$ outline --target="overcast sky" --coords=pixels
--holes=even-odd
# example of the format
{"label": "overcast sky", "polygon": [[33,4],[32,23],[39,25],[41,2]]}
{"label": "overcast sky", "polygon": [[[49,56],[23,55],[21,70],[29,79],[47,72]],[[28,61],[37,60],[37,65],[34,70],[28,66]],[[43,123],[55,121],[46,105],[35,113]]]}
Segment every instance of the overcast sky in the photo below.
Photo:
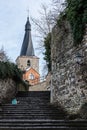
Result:
{"label": "overcast sky", "polygon": [[21,46],[23,41],[25,25],[27,17],[27,13],[28,7],[30,11],[30,15],[33,17],[39,17],[39,15],[38,11],[40,8],[40,6],[42,2],[49,3],[50,0],[0,0],[0,49],[3,45],[5,50],[6,51],[8,56],[14,61],[15,61],[15,60],[20,53]]}
{"label": "overcast sky", "polygon": [[[11,60],[11,61],[15,62],[16,58],[20,55],[20,52],[24,36],[25,30],[25,25],[27,18],[28,14],[27,10],[29,9],[29,15],[34,18],[40,17],[39,16],[38,10],[39,11],[41,7],[41,3],[45,3],[44,2],[48,5],[50,0],[0,0],[0,49],[1,49],[3,45],[4,49],[6,52],[8,56]],[[36,39],[34,35],[33,29],[32,30],[32,38],[34,46],[35,49],[36,46]],[[31,25],[32,27],[33,28],[33,25]],[[37,53],[36,55],[38,55]]]}
{"label": "overcast sky", "polygon": [[[20,53],[20,52],[24,36],[25,30],[25,24],[27,19],[27,15],[28,15],[27,11],[29,8],[30,13],[29,13],[31,17],[36,18],[38,17],[39,19],[39,12],[38,12],[41,8],[41,3],[47,3],[45,4],[49,5],[51,0],[0,0],[0,48],[4,47],[4,49],[6,52],[9,58],[13,61],[15,61],[18,55],[19,57]],[[37,45],[36,42],[37,41],[34,35],[35,35],[35,33],[32,29],[32,38],[34,46],[35,49]],[[33,29],[33,25],[31,25],[32,27]],[[38,52],[36,55],[38,56]]]}

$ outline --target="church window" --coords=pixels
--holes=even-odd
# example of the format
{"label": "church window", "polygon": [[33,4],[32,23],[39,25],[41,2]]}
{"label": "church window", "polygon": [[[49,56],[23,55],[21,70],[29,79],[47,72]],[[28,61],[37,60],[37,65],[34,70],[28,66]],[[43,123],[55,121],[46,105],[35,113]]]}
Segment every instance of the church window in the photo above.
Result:
{"label": "church window", "polygon": [[34,75],[32,73],[29,75],[29,79],[33,80],[34,79]]}
{"label": "church window", "polygon": [[30,67],[31,63],[30,65],[30,60],[27,61],[27,66]]}

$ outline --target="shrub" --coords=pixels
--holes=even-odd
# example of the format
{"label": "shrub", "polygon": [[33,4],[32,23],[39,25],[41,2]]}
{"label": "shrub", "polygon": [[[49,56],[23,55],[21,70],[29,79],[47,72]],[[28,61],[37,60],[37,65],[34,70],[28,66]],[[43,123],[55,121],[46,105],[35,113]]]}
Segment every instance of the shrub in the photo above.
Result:
{"label": "shrub", "polygon": [[44,55],[44,60],[46,60],[48,69],[48,71],[51,71],[51,34],[50,32],[47,36],[46,38],[45,36],[44,43],[45,50]]}
{"label": "shrub", "polygon": [[0,79],[4,79],[3,80],[7,78],[9,78],[13,79],[16,83],[17,85],[21,84],[25,86],[26,89],[28,85],[22,80],[22,72],[17,66],[16,64],[15,66],[15,64],[8,61],[6,62],[1,62],[0,60]]}

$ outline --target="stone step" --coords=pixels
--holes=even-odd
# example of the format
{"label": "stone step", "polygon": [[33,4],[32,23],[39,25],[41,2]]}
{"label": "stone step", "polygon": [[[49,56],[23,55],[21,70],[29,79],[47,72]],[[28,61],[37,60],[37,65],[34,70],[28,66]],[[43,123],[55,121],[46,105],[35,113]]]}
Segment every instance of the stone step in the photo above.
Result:
{"label": "stone step", "polygon": [[44,102],[49,102],[51,100],[48,98],[43,98],[37,97],[41,99],[38,100],[35,96],[35,99],[31,98],[25,99],[27,98],[23,99],[19,98],[21,99],[17,98],[18,101],[26,101],[35,102],[35,101],[39,102],[43,102],[44,99]]}
{"label": "stone step", "polygon": [[37,109],[33,108],[35,109],[31,108],[33,109],[28,108],[24,109],[16,109],[18,108],[10,109],[5,108],[7,109],[5,109],[4,107],[3,111],[0,112],[0,113],[4,113],[2,112],[7,113],[9,112],[14,113],[26,113],[24,112],[29,113],[49,113],[62,114],[60,113],[65,114],[65,112],[64,112],[60,110],[61,111],[49,109],[43,109],[39,108],[41,109]]}
{"label": "stone step", "polygon": [[27,102],[22,102],[15,105],[11,104],[2,105],[2,107],[13,107],[18,106],[25,107],[25,105],[28,106],[32,105],[30,106],[34,105],[34,106],[38,105],[43,106],[47,106],[51,107],[47,102],[41,103],[40,103],[36,102],[38,103],[34,102],[35,103]]}
{"label": "stone step", "polygon": [[[36,111],[45,110],[53,111],[57,112],[55,111],[63,112],[63,110],[62,109],[58,109],[47,107],[41,107],[37,105],[37,107],[30,107],[26,105],[25,107],[20,106],[6,107],[2,107],[2,110],[13,110],[11,111],[16,110],[24,110],[24,109],[33,111],[37,110]],[[31,108],[32,108],[32,109],[31,110]],[[36,110],[36,108],[37,108],[37,109]],[[40,109],[41,110],[39,110],[39,109]]]}
{"label": "stone step", "polygon": [[[27,115],[28,114],[28,115],[56,115],[57,117],[58,115],[64,115],[64,113],[52,113],[52,112],[50,113],[50,112],[46,112],[46,113],[43,112],[43,113],[40,113],[40,112],[37,113],[37,112],[36,113],[32,113],[32,112],[30,113],[30,112],[27,112],[26,111],[24,112],[24,111],[23,112],[12,112],[11,114],[10,111],[5,113],[5,112],[0,113],[0,115],[3,114],[3,115],[12,115],[13,113],[14,115],[21,115],[22,114],[22,115],[24,114]],[[59,114],[57,115],[57,114]]]}
{"label": "stone step", "polygon": [[[50,96],[49,95],[45,95],[39,94],[41,95],[34,95],[30,96],[32,95],[24,96],[20,95],[22,96],[16,96],[18,100],[19,99],[31,99],[32,98],[34,100],[38,98],[43,99],[50,99]],[[35,97],[35,98],[34,99],[34,97]]]}
{"label": "stone step", "polygon": [[59,108],[53,107],[45,103],[44,105],[41,105],[37,103],[38,104],[25,103],[23,104],[11,105],[2,105],[2,108],[5,108],[3,107],[8,108],[14,108],[18,107],[23,108],[23,107],[27,108],[25,107],[35,106],[39,106],[43,107],[57,110],[61,110],[60,106]]}
{"label": "stone step", "polygon": [[45,96],[46,95],[38,95],[40,96],[36,95],[37,96],[33,95],[35,96],[31,95],[33,96],[29,96],[21,97],[22,96],[18,97],[16,95],[16,98],[22,100],[26,99],[29,100],[27,99],[31,100],[31,99],[35,101],[36,99],[40,100],[41,98],[41,100],[45,99],[49,100],[50,99],[49,95]]}
{"label": "stone step", "polygon": [[81,127],[86,127],[87,129],[87,121],[71,121],[65,120],[67,121],[61,120],[28,120],[24,119],[26,120],[0,120],[0,126],[5,126],[3,125],[10,126],[29,126],[27,127],[32,126],[32,127],[37,126],[41,126],[39,127],[43,126],[47,127],[45,126],[57,126],[55,127],[59,126],[58,127],[60,126],[65,127],[63,126],[68,127],[75,127],[73,128],[78,127],[76,128]]}
{"label": "stone step", "polygon": [[28,117],[26,116],[31,117],[40,117],[38,116],[43,117],[48,117],[46,116],[52,117],[50,116],[55,117],[64,116],[64,114],[58,114],[60,115],[53,114],[49,115],[51,114],[27,114],[29,113],[23,114],[19,114],[13,113],[15,114],[11,113],[13,114],[8,113],[10,114],[5,114],[5,113],[1,115],[0,116],[5,116],[9,117],[7,116],[12,117],[10,116],[14,117],[18,117],[22,116],[26,117],[24,116]]}
{"label": "stone step", "polygon": [[3,104],[2,107],[2,111],[0,113],[0,130],[87,130],[87,120],[66,120],[66,115],[65,113],[61,108],[60,106],[57,110],[57,108],[51,105],[50,104],[50,92],[46,91],[47,92],[41,92],[37,91],[39,92],[19,92],[17,95],[17,100],[20,102],[16,105],[12,105],[11,103],[7,104]]}
{"label": "stone step", "polygon": [[[33,111],[37,110],[36,111],[44,110],[48,111],[52,110],[50,111],[58,111],[58,110],[47,108],[43,107],[45,108],[37,107],[31,107],[27,108],[7,108],[5,109],[4,107],[3,111],[4,109],[8,111],[9,109],[9,111],[13,111],[14,110],[15,111],[16,110],[20,111],[18,110],[22,111],[23,110],[30,111],[34,110]],[[58,112],[63,112],[61,110]]]}
{"label": "stone step", "polygon": [[[44,105],[49,105],[49,102],[42,101],[40,102],[36,102],[38,101],[32,102],[33,101],[30,102],[25,100],[25,101],[20,102],[20,100],[17,105],[23,106],[21,105],[26,104],[32,104],[37,105],[35,104]],[[10,103],[11,104],[7,104],[1,106],[14,106],[14,105]]]}
{"label": "stone step", "polygon": [[46,112],[51,113],[49,112],[53,113],[52,112],[57,114],[61,113],[65,114],[65,112],[53,110],[55,111],[52,110],[46,109],[38,109],[32,108],[32,110],[30,109],[2,109],[4,110],[0,112],[0,113],[7,112],[5,113],[10,112],[15,112],[13,113],[20,112],[25,112],[35,113],[38,112],[36,113],[41,112],[43,113]]}
{"label": "stone step", "polygon": [[[37,99],[37,102],[40,102],[44,100],[44,103],[46,101],[50,101],[50,99],[48,98],[42,98],[38,97],[38,98],[35,97],[34,99],[32,98],[25,99],[27,98],[23,99],[20,98],[19,100],[17,97],[17,100],[22,101],[30,101],[35,102]],[[39,99],[39,100],[38,101],[38,99]]]}
{"label": "stone step", "polygon": [[[38,106],[40,105],[34,106],[33,105],[27,106],[28,105],[24,106],[26,107],[18,106],[6,107],[6,109],[27,109],[36,108],[40,109],[38,108],[42,109],[40,108],[45,109],[52,109],[50,107],[44,106]],[[54,108],[53,110],[55,110]],[[4,107],[3,108],[4,110]]]}
{"label": "stone step", "polygon": [[62,114],[67,115],[66,113],[62,112],[55,111],[53,112],[50,110],[49,112],[46,110],[40,110],[42,111],[38,110],[37,111],[35,110],[29,110],[31,111],[27,110],[2,110],[4,111],[0,112],[0,114],[5,113],[31,113],[29,114],[34,113],[35,115],[35,113],[39,114],[37,113],[43,113],[41,114],[47,113],[45,114],[49,113],[48,114],[53,114],[51,113],[55,114],[57,115],[55,116],[60,115]]}
{"label": "stone step", "polygon": [[[41,112],[39,111],[43,112],[47,112],[60,113],[64,113],[64,112],[60,110],[58,111],[59,110],[55,110],[44,108],[43,109],[38,107],[36,109],[34,108],[30,109],[32,108],[21,108],[23,109],[19,108],[15,108],[11,109],[6,108],[6,109],[4,107],[3,111],[0,112],[0,113],[4,111],[4,112],[7,111],[6,112],[8,111],[15,112],[15,111],[18,112],[16,111],[20,112],[18,111],[23,112],[23,111],[26,112],[24,111],[29,112]],[[49,111],[48,112],[48,110],[49,110]]]}
{"label": "stone step", "polygon": [[57,111],[58,112],[52,111],[54,112],[50,111],[49,112],[47,111],[14,111],[16,112],[12,111],[2,111],[4,112],[0,112],[0,116],[2,113],[7,114],[15,114],[13,113],[20,114],[52,114],[50,115],[55,114],[59,114],[57,115],[61,114],[59,115],[64,114],[66,113],[60,113]]}
{"label": "stone step", "polygon": [[21,127],[19,126],[27,128],[25,127],[37,127],[35,128],[39,127],[43,127],[41,128],[46,127],[44,128],[51,127],[49,128],[54,127],[56,127],[54,128],[61,127],[59,128],[63,127],[67,128],[65,127],[70,128],[74,128],[72,127],[77,128],[79,127],[80,129],[81,127],[84,128],[86,127],[87,129],[87,126],[79,126],[79,123],[78,126],[67,124],[62,124],[64,123],[58,124],[45,124],[47,123],[43,124],[33,124],[25,123],[27,124],[23,123],[22,124],[18,123],[20,124],[15,123],[11,124],[13,123],[8,124],[8,123],[3,124],[2,122],[0,125],[1,126],[5,127],[5,125],[9,127]]}
{"label": "stone step", "polygon": [[17,97],[27,97],[25,96],[30,97],[36,97],[34,96],[39,97],[50,97],[50,91],[45,92],[47,91],[43,92],[45,91],[42,92],[38,91],[33,91],[31,92],[18,92]]}
{"label": "stone step", "polygon": [[1,116],[0,114],[0,119],[55,119],[56,120],[61,119],[65,119],[65,117],[63,116],[59,117],[53,116],[47,116],[49,115],[45,116],[35,116],[37,115],[33,116],[25,116],[21,115],[17,116]]}
{"label": "stone step", "polygon": [[10,120],[15,119],[15,120],[20,119],[25,119],[23,120],[27,119],[32,120],[33,119],[37,120],[38,119],[42,120],[46,119],[44,120],[49,119],[47,120],[51,119],[55,119],[56,120],[61,119],[65,119],[65,117],[64,116],[58,117],[54,117],[42,116],[33,116],[35,117],[29,116],[16,116],[18,117],[14,116],[15,117],[11,116],[12,117],[8,116],[5,116],[1,117],[0,115],[0,119],[12,119]]}
{"label": "stone step", "polygon": [[[22,104],[12,105],[3,106],[1,107],[8,108],[18,108],[18,107],[22,108],[33,107],[33,106],[36,107],[36,106],[39,107],[39,106],[45,108],[55,109],[56,108],[51,108],[49,105],[45,104],[44,105],[40,104],[34,104],[24,103],[26,104]],[[62,110],[60,108],[56,110]]]}
{"label": "stone step", "polygon": [[21,119],[17,120],[13,119],[14,120],[7,119],[9,120],[4,119],[0,119],[0,125],[2,123],[3,124],[7,123],[10,124],[11,123],[16,124],[14,123],[19,124],[21,123],[24,124],[22,123],[27,124],[25,123],[30,124],[46,124],[44,125],[49,124],[54,125],[58,125],[58,126],[62,124],[62,125],[66,125],[73,126],[71,125],[78,126],[87,126],[87,120],[44,120],[46,119],[40,120],[36,120],[32,119],[34,120],[30,120],[24,119],[26,120]]}
{"label": "stone step", "polygon": [[40,126],[35,125],[37,126],[31,126],[27,125],[29,126],[25,125],[17,125],[19,126],[15,125],[14,127],[13,123],[11,126],[7,125],[9,126],[4,126],[6,125],[2,126],[4,125],[0,126],[0,130],[4,130],[2,129],[7,130],[12,130],[10,129],[15,130],[13,129],[20,130],[18,129],[25,130],[32,130],[30,129],[35,130],[87,130],[87,127],[83,127],[77,126],[79,127],[72,126],[74,127],[66,126],[55,126],[57,125],[53,126],[54,125],[50,126],[52,125],[45,126],[44,124],[44,126],[38,125]]}
{"label": "stone step", "polygon": [[0,119],[0,123],[7,123],[5,122],[9,123],[13,122],[14,123],[21,123],[19,122],[24,123],[22,122],[27,123],[41,123],[39,124],[44,123],[54,123],[52,124],[56,123],[60,124],[58,123],[70,123],[74,124],[78,123],[79,125],[82,124],[86,124],[87,126],[87,120],[80,120],[82,119],[76,120],[52,120],[54,119],[50,120],[44,120],[46,119],[42,120],[33,120],[35,119],[31,120],[25,120],[27,119],[23,120],[24,119],[16,120],[13,119],[13,120],[8,119],[10,120],[4,119]]}
{"label": "stone step", "polygon": [[[20,95],[22,96],[16,96],[18,100],[19,99],[30,99],[30,98],[35,99],[36,98],[36,100],[39,96],[40,99],[47,99],[45,98],[50,99],[50,96],[48,95],[36,95],[32,96],[34,95],[30,96],[32,95],[24,96]],[[35,98],[34,98],[34,97],[35,97]]]}
{"label": "stone step", "polygon": [[[44,105],[36,104],[32,105],[34,104],[29,104],[29,106],[27,102],[26,104],[21,105],[23,104],[19,105],[21,104],[17,105],[13,105],[5,106],[2,107],[10,108],[14,108],[18,107],[16,108],[20,107],[23,108],[30,107],[34,107],[39,106],[45,108],[49,108],[51,107],[45,104]],[[25,107],[25,105],[26,105],[26,106]]]}
{"label": "stone step", "polygon": [[33,127],[24,127],[26,126],[22,127],[24,126],[20,127],[22,126],[18,127],[17,126],[15,127],[12,126],[12,127],[7,126],[3,127],[1,125],[0,130],[87,130],[87,127],[83,128],[85,127],[77,127],[79,128],[72,127],[74,128],[67,127],[63,126],[65,127],[61,126],[62,127],[58,126],[60,127],[53,126],[49,127],[51,126],[45,127],[47,126],[39,127],[41,126],[37,127],[39,126],[35,127],[37,126]]}
{"label": "stone step", "polygon": [[26,116],[22,115],[17,116],[19,115],[10,116],[12,115],[7,116],[5,115],[1,116],[0,114],[0,119],[22,119],[20,118],[25,119],[64,119],[64,115],[59,116],[61,117],[53,115],[52,116],[46,115],[38,115],[40,116],[37,115],[33,116],[35,115],[31,116],[33,115],[24,115]]}

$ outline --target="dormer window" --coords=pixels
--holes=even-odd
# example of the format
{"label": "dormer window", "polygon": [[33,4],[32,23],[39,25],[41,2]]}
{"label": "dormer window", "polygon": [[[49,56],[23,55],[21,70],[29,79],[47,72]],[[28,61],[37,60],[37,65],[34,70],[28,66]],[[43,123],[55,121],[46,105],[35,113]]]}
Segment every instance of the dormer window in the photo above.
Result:
{"label": "dormer window", "polygon": [[31,65],[30,60],[27,61],[27,66],[30,67]]}

